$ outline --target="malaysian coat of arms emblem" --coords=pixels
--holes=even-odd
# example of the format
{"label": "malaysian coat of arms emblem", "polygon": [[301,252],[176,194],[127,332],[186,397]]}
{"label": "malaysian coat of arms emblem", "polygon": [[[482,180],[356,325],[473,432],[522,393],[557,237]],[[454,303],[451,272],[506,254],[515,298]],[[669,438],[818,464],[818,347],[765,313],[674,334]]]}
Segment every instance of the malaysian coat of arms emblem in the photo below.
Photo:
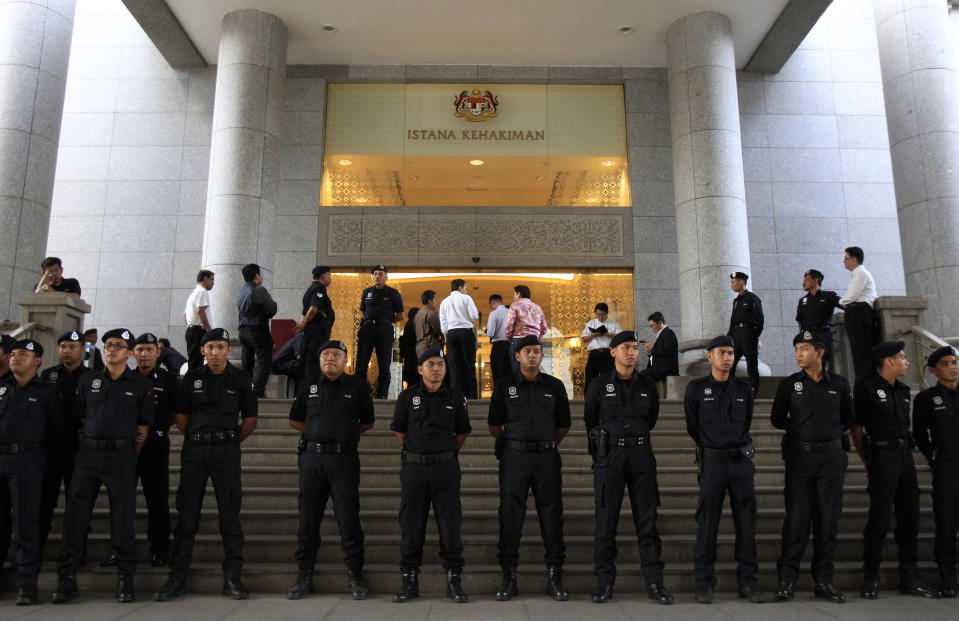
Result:
{"label": "malaysian coat of arms emblem", "polygon": [[478,122],[484,121],[488,118],[496,117],[499,104],[497,97],[492,94],[489,90],[482,92],[478,89],[474,89],[470,92],[463,90],[458,96],[454,97],[455,115],[457,117],[466,118],[467,121]]}

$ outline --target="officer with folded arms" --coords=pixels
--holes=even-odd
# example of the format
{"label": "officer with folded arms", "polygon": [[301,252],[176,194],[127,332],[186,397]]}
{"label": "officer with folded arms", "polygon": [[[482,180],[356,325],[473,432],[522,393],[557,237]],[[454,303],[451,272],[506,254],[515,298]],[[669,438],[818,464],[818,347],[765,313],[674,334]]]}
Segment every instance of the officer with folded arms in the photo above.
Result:
{"label": "officer with folded arms", "polygon": [[227,361],[232,349],[229,343],[230,335],[226,329],[214,328],[201,338],[201,351],[208,364],[191,367],[179,384],[173,420],[184,437],[181,453],[180,481],[176,497],[176,506],[179,516],[174,532],[169,578],[156,595],[155,601],[168,601],[184,594],[207,481],[211,479],[217,503],[220,533],[224,550],[222,594],[235,600],[246,599],[250,596],[241,579],[244,537],[239,517],[242,496],[240,443],[248,437],[257,426],[258,406],[250,375]]}
{"label": "officer with folded arms", "polygon": [[337,339],[323,343],[319,350],[320,372],[312,378],[306,378],[291,407],[289,416],[290,426],[303,434],[299,446],[299,525],[296,558],[299,572],[296,582],[287,593],[287,599],[300,599],[313,591],[313,571],[320,544],[320,526],[328,500],[331,496],[338,525],[349,578],[349,592],[354,600],[367,599],[370,593],[363,571],[365,561],[364,536],[359,517],[359,484],[360,464],[357,450],[360,434],[372,428],[374,423],[373,401],[365,380],[346,373],[347,347]]}
{"label": "officer with folded arms", "polygon": [[777,390],[772,408],[771,421],[774,427],[786,430],[781,447],[785,464],[785,484],[784,491],[786,514],[782,529],[781,552],[778,564],[779,582],[776,598],[782,601],[793,599],[801,561],[813,523],[814,547],[812,567],[816,596],[834,603],[846,603],[846,596],[833,587],[834,555],[842,506],[842,491],[848,460],[846,454],[848,439],[844,440],[844,433],[856,422],[851,390],[847,379],[823,369],[826,347],[824,334],[805,331],[794,337],[793,344],[799,372],[783,379]]}
{"label": "officer with folded arms", "polygon": [[418,371],[423,381],[399,394],[391,427],[402,447],[400,526],[402,531],[401,551],[402,587],[393,597],[393,602],[405,602],[419,595],[419,570],[422,560],[427,520],[432,505],[440,537],[440,555],[447,573],[447,597],[456,603],[468,602],[468,597],[461,585],[462,569],[464,565],[463,546],[460,535],[462,516],[460,489],[461,474],[457,454],[471,430],[465,396],[456,389],[443,387],[447,364],[441,348],[426,350],[418,358]]}
{"label": "officer with folded arms", "polygon": [[735,355],[733,337],[717,336],[707,344],[707,358],[712,367],[710,375],[692,381],[687,386],[684,403],[687,432],[697,445],[700,492],[696,516],[698,528],[694,552],[694,569],[697,586],[696,602],[706,604],[711,603],[716,582],[715,568],[717,535],[725,497],[728,490],[736,531],[735,552],[740,597],[755,603],[765,603],[765,596],[758,588],[758,568],[755,530],[757,515],[754,481],[754,450],[749,432],[753,414],[753,390],[746,381],[732,377],[730,373]]}

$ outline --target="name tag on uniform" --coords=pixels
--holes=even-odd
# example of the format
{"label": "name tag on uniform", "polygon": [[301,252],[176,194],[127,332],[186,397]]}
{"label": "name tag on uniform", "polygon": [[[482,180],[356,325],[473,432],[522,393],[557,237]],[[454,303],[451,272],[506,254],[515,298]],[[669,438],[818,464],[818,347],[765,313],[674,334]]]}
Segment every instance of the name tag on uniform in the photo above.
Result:
{"label": "name tag on uniform", "polygon": [[132,392],[126,391],[123,393],[127,396],[134,396],[134,393]]}
{"label": "name tag on uniform", "polygon": [[543,397],[544,396],[546,398],[553,398],[553,395],[549,393],[544,393]]}
{"label": "name tag on uniform", "polygon": [[745,401],[744,400],[743,398],[737,398],[736,401],[741,403]]}
{"label": "name tag on uniform", "polygon": [[453,410],[454,408],[453,406],[449,405],[448,405],[444,407],[448,410]]}
{"label": "name tag on uniform", "polygon": [[646,393],[640,393],[640,396],[646,398],[648,397],[648,394]]}
{"label": "name tag on uniform", "polygon": [[346,393],[348,394],[344,394],[344,398],[348,399],[352,399],[352,396],[354,396],[350,393]]}
{"label": "name tag on uniform", "polygon": [[38,399],[35,397],[28,397],[28,399],[27,400],[32,403],[34,403],[38,402]]}
{"label": "name tag on uniform", "polygon": [[828,389],[828,394],[833,395],[838,394],[837,391],[829,390]]}
{"label": "name tag on uniform", "polygon": [[228,394],[236,394],[236,392],[235,390],[227,389],[226,392]]}

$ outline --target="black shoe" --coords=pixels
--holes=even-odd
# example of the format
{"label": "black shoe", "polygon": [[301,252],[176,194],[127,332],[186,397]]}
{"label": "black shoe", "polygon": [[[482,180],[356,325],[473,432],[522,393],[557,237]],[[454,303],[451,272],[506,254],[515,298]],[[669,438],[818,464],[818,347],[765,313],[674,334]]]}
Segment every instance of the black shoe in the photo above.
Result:
{"label": "black shoe", "polygon": [[154,599],[158,602],[166,602],[181,596],[185,594],[185,580],[175,578],[171,576],[156,594]]}
{"label": "black shoe", "polygon": [[674,599],[672,596],[662,583],[654,583],[647,586],[648,597],[653,600],[654,600],[663,605],[669,605],[673,603]]}
{"label": "black shoe", "polygon": [[447,571],[447,587],[446,596],[455,603],[466,603],[469,601],[468,596],[461,584],[462,568],[449,568]]}
{"label": "black shoe", "polygon": [[552,597],[556,601],[568,601],[569,594],[563,582],[562,571],[562,566],[558,565],[549,565],[547,568],[547,580],[546,593]]}
{"label": "black shoe", "polygon": [[313,592],[313,575],[312,571],[307,572],[301,570],[295,583],[289,590],[287,594],[287,599],[294,600],[298,600]]}
{"label": "black shoe", "polygon": [[134,580],[132,575],[119,575],[117,583],[115,593],[116,600],[121,603],[135,602]]}
{"label": "black shoe", "polygon": [[940,582],[939,591],[942,598],[957,598],[957,587],[956,576],[952,575],[943,575]]}
{"label": "black shoe", "polygon": [[236,600],[245,600],[249,598],[249,592],[238,576],[237,578],[228,578],[224,580],[222,594]]}
{"label": "black shoe", "polygon": [[[402,570],[402,582],[401,589],[393,595],[392,600],[395,603],[404,603],[419,596],[419,586],[418,579],[419,569],[414,567],[404,567]],[[446,593],[449,595],[449,586]]]}
{"label": "black shoe", "polygon": [[776,599],[780,601],[787,601],[793,599],[794,595],[795,587],[794,583],[781,581],[775,595]]}
{"label": "black shoe", "polygon": [[516,566],[503,567],[502,581],[500,589],[496,593],[494,598],[498,601],[507,601],[518,595],[516,575]]}
{"label": "black shoe", "polygon": [[743,599],[747,599],[752,603],[760,604],[766,602],[766,596],[755,586],[742,586],[739,591],[739,597]]}
{"label": "black shoe", "polygon": [[914,595],[929,598],[938,599],[940,596],[939,591],[924,583],[921,578],[918,568],[914,563],[900,565],[900,593],[907,595]]}
{"label": "black shoe", "polygon": [[77,597],[78,593],[78,589],[76,579],[74,575],[59,577],[57,589],[53,594],[51,599],[51,603],[56,604],[61,604],[66,603]]}
{"label": "black shoe", "polygon": [[168,557],[166,553],[158,552],[154,552],[151,556],[151,565],[154,567],[160,567],[168,565]]}
{"label": "black shoe", "polygon": [[109,556],[103,559],[99,563],[100,567],[112,567],[118,565],[118,558],[116,553],[111,553]]}
{"label": "black shoe", "polygon": [[713,601],[713,587],[708,585],[698,587],[696,592],[695,599],[696,602],[702,604],[711,604]]}
{"label": "black shoe", "polygon": [[36,604],[37,594],[37,588],[34,584],[30,586],[21,586],[18,590],[16,600],[16,606],[28,606]]}
{"label": "black shoe", "polygon": [[595,592],[591,596],[592,603],[605,603],[613,597],[613,585],[609,584],[600,584]]}
{"label": "black shoe", "polygon": [[860,589],[860,595],[862,599],[873,600],[878,599],[879,583],[879,578],[866,578],[864,581]]}
{"label": "black shoe", "polygon": [[818,583],[815,588],[815,596],[833,603],[846,603],[846,598],[844,594],[836,589],[831,583]]}
{"label": "black shoe", "polygon": [[357,600],[364,600],[368,598],[370,594],[370,590],[367,584],[362,570],[351,570],[348,572],[349,576],[349,589],[352,599]]}

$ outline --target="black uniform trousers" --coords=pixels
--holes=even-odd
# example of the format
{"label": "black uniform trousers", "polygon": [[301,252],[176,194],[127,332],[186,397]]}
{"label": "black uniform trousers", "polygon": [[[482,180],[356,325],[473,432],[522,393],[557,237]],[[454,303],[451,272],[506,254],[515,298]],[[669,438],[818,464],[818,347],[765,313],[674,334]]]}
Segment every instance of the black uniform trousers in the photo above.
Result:
{"label": "black uniform trousers", "polygon": [[867,303],[852,303],[845,307],[844,323],[851,350],[856,384],[867,379],[874,373],[874,363],[872,359],[871,349],[875,342],[873,309]]}
{"label": "black uniform trousers", "polygon": [[958,559],[956,537],[959,530],[959,460],[944,460],[940,458],[936,463],[933,474],[933,504],[935,523],[935,559],[939,567],[941,575],[955,577]]}
{"label": "black uniform trousers", "polygon": [[869,478],[867,490],[870,498],[870,504],[867,521],[863,537],[864,546],[863,557],[865,580],[877,578],[885,541],[894,513],[896,518],[895,538],[899,553],[898,558],[900,565],[917,563],[918,557],[919,493],[917,475],[911,450],[907,447],[886,449],[872,446],[869,451],[867,471]]}
{"label": "black uniform trousers", "polygon": [[734,378],[736,375],[737,366],[741,358],[745,356],[748,376],[748,380],[754,391],[758,394],[759,382],[758,353],[758,344],[759,336],[749,327],[740,327],[734,329],[732,336],[734,344],[734,360],[733,365],[730,371],[730,378]]}
{"label": "black uniform trousers", "polygon": [[545,548],[545,564],[562,566],[565,560],[565,546],[563,532],[562,469],[561,458],[557,450],[534,453],[528,453],[504,447],[499,464],[499,483],[500,491],[498,556],[501,567],[517,566],[519,558],[519,545],[526,514],[528,492],[532,490]]}
{"label": "black uniform trousers", "polygon": [[841,447],[817,452],[806,452],[794,448],[788,450],[785,462],[785,481],[784,494],[786,513],[782,529],[781,554],[777,564],[780,581],[794,583],[798,582],[801,560],[806,548],[811,524],[813,533],[814,549],[811,568],[815,584],[832,584],[834,572],[834,555],[838,532],[838,525],[842,509],[842,492],[849,457]]}
{"label": "black uniform trousers", "polygon": [[147,506],[148,516],[147,532],[151,553],[165,555],[169,552],[171,534],[169,500],[169,457],[170,443],[167,431],[151,429],[138,457],[137,468],[137,476],[140,481]]}
{"label": "black uniform trousers", "polygon": [[[0,455],[0,505],[8,506],[12,509],[12,528],[15,534],[15,555],[19,586],[35,586],[42,559],[38,533],[38,522],[42,493],[42,483],[45,464],[45,457],[42,448],[36,448],[24,453],[9,455]],[[9,536],[11,524],[5,529]]]}
{"label": "black uniform trousers", "polygon": [[475,363],[476,355],[476,339],[475,332],[468,328],[449,329],[446,335],[447,360],[450,366],[451,388],[461,391],[467,399],[475,399],[477,395],[477,389]]}
{"label": "black uniform trousers", "polygon": [[755,467],[750,459],[736,458],[706,456],[700,476],[700,494],[695,517],[698,527],[694,551],[694,570],[697,586],[716,586],[715,572],[717,535],[725,497],[728,490],[735,529],[735,558],[738,564],[737,579],[740,587],[756,586],[758,570],[756,536],[757,505],[755,496],[754,477]]}
{"label": "black uniform trousers", "polygon": [[224,579],[239,579],[244,561],[242,554],[244,541],[239,515],[242,499],[240,446],[236,440],[219,443],[202,443],[193,441],[188,438],[184,443],[181,453],[180,481],[176,496],[176,506],[179,516],[173,533],[174,538],[170,565],[172,577],[185,581],[190,566],[207,480],[212,480],[218,511],[220,533],[225,557],[222,563]]}
{"label": "black uniform trousers", "polygon": [[185,338],[188,360],[188,368],[192,369],[203,364],[204,358],[201,349],[201,344],[202,338],[206,331],[202,325],[200,326],[188,326],[185,332]]}
{"label": "black uniform trousers", "polygon": [[401,567],[419,568],[422,563],[426,529],[431,503],[439,534],[439,554],[445,569],[459,569],[465,565],[461,535],[462,511],[460,493],[461,473],[458,461],[449,460],[440,463],[426,464],[403,463],[400,475],[401,485],[401,502],[399,518],[402,533],[401,548]]}
{"label": "black uniform trousers", "polygon": [[375,394],[377,398],[385,399],[388,395],[391,377],[392,348],[394,339],[393,325],[387,320],[378,320],[376,324],[363,323],[358,332],[358,339],[356,363],[356,376],[365,383],[367,379],[367,370],[372,353],[375,348],[378,364],[378,375],[377,388]]}
{"label": "black uniform trousers", "polygon": [[608,347],[589,350],[584,375],[584,394],[592,379],[602,374],[608,373],[614,369],[615,362],[611,355]]}
{"label": "black uniform trousers", "polygon": [[238,331],[242,350],[241,355],[241,368],[253,378],[253,390],[257,395],[262,397],[271,372],[274,343],[268,326],[241,326]]}
{"label": "black uniform trousers", "polygon": [[300,361],[301,377],[305,379],[310,379],[318,376],[320,369],[318,357],[320,347],[326,342],[330,340],[331,331],[330,327],[321,328],[317,327],[313,328],[311,323],[304,332],[305,343],[304,344],[303,357]]}
{"label": "black uniform trousers", "polygon": [[635,448],[613,448],[606,459],[600,458],[594,469],[595,517],[594,560],[597,582],[601,585],[614,585],[616,577],[615,559],[617,555],[616,536],[624,492],[628,488],[644,579],[647,584],[659,584],[663,582],[663,564],[661,560],[662,545],[656,524],[658,507],[660,503],[656,472],[656,464],[651,446],[646,444]]}
{"label": "black uniform trousers", "polygon": [[510,341],[504,340],[502,341],[496,341],[491,343],[490,364],[493,383],[498,380],[511,374],[512,372],[512,366],[510,360]]}
{"label": "black uniform trousers", "polygon": [[295,557],[301,572],[312,572],[320,543],[320,527],[330,496],[338,524],[345,564],[350,571],[361,571],[364,565],[364,535],[359,518],[359,459],[357,453],[339,454],[319,454],[303,450],[299,455],[299,518],[298,541]]}
{"label": "black uniform trousers", "polygon": [[84,548],[93,510],[101,484],[105,485],[109,500],[111,538],[112,548],[117,556],[117,574],[122,575],[131,575],[135,573],[137,561],[135,526],[136,494],[136,470],[137,454],[133,447],[122,449],[98,449],[81,446],[77,454],[73,476],[70,483],[65,514],[61,556],[57,571],[60,577],[75,575],[85,552]]}
{"label": "black uniform trousers", "polygon": [[[44,446],[46,457],[46,467],[42,484],[42,495],[38,525],[40,549],[42,556],[52,525],[52,517],[58,502],[62,483],[65,493],[65,502],[69,495],[70,485],[74,469],[74,465],[78,448],[78,437],[77,432],[65,434],[48,434]],[[84,559],[86,545],[84,545]]]}

